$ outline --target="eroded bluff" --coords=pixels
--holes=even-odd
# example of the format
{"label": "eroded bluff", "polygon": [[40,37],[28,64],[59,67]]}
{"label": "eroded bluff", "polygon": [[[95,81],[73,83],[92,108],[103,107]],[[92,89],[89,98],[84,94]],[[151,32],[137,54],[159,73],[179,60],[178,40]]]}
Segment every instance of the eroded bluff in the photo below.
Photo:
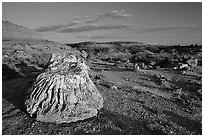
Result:
{"label": "eroded bluff", "polygon": [[29,93],[25,103],[28,113],[32,116],[37,115],[37,120],[45,122],[66,123],[74,122],[79,120],[83,120],[97,115],[98,110],[103,107],[103,99],[92,81],[89,76],[89,72],[90,70],[88,66],[80,59],[82,58],[77,57],[70,53],[54,53],[50,60],[50,64],[45,72],[39,75],[31,88],[28,93]]}

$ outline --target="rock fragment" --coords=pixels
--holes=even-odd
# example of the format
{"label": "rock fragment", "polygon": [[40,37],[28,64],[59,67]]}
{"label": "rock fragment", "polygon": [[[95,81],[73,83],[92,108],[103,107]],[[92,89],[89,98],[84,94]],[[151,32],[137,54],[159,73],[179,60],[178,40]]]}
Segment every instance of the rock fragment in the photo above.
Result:
{"label": "rock fragment", "polygon": [[113,90],[117,90],[119,89],[115,86],[112,86],[111,89]]}
{"label": "rock fragment", "polygon": [[202,89],[198,89],[200,90],[197,90],[197,93],[200,95],[202,95]]}
{"label": "rock fragment", "polygon": [[198,60],[194,58],[190,59],[186,62],[190,65],[190,66],[195,67],[198,65]]}

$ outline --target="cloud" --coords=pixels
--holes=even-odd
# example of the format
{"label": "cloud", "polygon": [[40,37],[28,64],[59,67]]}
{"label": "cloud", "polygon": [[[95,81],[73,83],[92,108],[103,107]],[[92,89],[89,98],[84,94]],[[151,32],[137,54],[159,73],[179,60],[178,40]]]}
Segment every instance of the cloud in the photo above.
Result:
{"label": "cloud", "polygon": [[101,19],[108,18],[121,18],[134,17],[134,15],[130,14],[128,14],[124,13],[124,10],[119,11],[115,10],[112,10],[114,11],[110,11],[105,13],[100,14],[95,18],[92,20],[87,21],[84,23],[94,23],[100,21]]}
{"label": "cloud", "polygon": [[109,39],[122,38],[126,38],[122,36],[108,35],[109,34],[105,35],[97,35],[89,36],[91,35],[85,36],[78,36],[78,38],[83,38],[96,39]]}
{"label": "cloud", "polygon": [[54,25],[48,26],[38,27],[40,28],[34,29],[38,32],[43,32],[50,31],[54,31],[62,28],[69,27],[73,26],[78,24],[79,23],[75,21],[70,23],[65,25],[61,24]]}
{"label": "cloud", "polygon": [[88,17],[86,16],[76,16],[72,19],[76,20],[80,20],[85,19]]}
{"label": "cloud", "polygon": [[139,32],[142,33],[148,33],[155,32],[168,31],[173,30],[188,29],[197,28],[200,26],[194,25],[185,25],[183,26],[178,26],[164,27],[153,28],[149,28],[135,29],[130,29],[130,31],[134,30]]}
{"label": "cloud", "polygon": [[[76,21],[74,21],[68,24],[59,24],[47,26],[44,26],[34,29],[38,32],[56,31],[63,33],[67,33],[67,31],[72,32],[78,32],[92,30],[97,29],[101,30],[105,29],[116,29],[122,27],[122,29],[125,25],[120,26],[116,25],[110,25],[110,27],[108,26],[85,26],[74,28],[70,28],[73,26],[79,24],[79,20],[83,20],[88,18],[88,16],[76,16],[72,18]],[[89,20],[84,23],[92,23],[100,21],[101,19],[108,18],[121,18],[134,17],[134,16],[130,14],[126,14],[123,10],[117,11],[119,10],[115,10],[100,14],[95,18],[93,20]]]}
{"label": "cloud", "polygon": [[118,25],[88,25],[77,27],[70,27],[61,29],[57,32],[62,33],[66,33],[81,32],[89,31],[100,30],[107,30],[118,29],[122,29],[129,28],[129,26],[124,24],[120,24]]}

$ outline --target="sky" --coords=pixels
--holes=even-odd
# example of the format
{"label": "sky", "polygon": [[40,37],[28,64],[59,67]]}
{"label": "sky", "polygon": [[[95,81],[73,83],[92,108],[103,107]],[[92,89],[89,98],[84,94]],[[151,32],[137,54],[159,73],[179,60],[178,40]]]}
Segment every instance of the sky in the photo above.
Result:
{"label": "sky", "polygon": [[133,41],[142,42],[150,44],[181,44],[202,43],[202,2],[179,2],[170,2],[172,3],[165,2],[161,3],[155,2],[114,2],[113,3],[107,2],[98,2],[94,3],[88,2],[85,3],[81,2],[74,3],[68,2],[52,2],[48,3],[36,2],[37,3],[31,2],[26,3],[20,2],[3,2],[2,7],[2,19],[5,21],[9,21],[15,24],[21,25],[35,30],[43,35],[47,39],[64,43],[69,43],[87,41]]}

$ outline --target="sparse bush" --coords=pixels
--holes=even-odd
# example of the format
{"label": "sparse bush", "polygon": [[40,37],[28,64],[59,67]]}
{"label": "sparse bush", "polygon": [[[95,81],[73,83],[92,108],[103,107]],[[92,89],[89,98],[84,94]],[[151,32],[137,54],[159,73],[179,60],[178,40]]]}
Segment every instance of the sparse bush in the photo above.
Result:
{"label": "sparse bush", "polygon": [[129,47],[129,49],[128,49],[131,54],[139,53],[140,52],[144,52],[145,51],[144,47],[140,46],[131,46],[133,47]]}
{"label": "sparse bush", "polygon": [[154,46],[150,46],[146,48],[148,49],[147,50],[154,53],[159,53],[159,51],[160,51],[158,47]]}
{"label": "sparse bush", "polygon": [[157,65],[163,68],[168,67],[170,66],[172,62],[171,61],[168,57],[165,57],[164,59],[159,62],[158,63]]}
{"label": "sparse bush", "polygon": [[126,49],[127,48],[119,43],[115,43],[115,47],[116,51],[124,52]]}

